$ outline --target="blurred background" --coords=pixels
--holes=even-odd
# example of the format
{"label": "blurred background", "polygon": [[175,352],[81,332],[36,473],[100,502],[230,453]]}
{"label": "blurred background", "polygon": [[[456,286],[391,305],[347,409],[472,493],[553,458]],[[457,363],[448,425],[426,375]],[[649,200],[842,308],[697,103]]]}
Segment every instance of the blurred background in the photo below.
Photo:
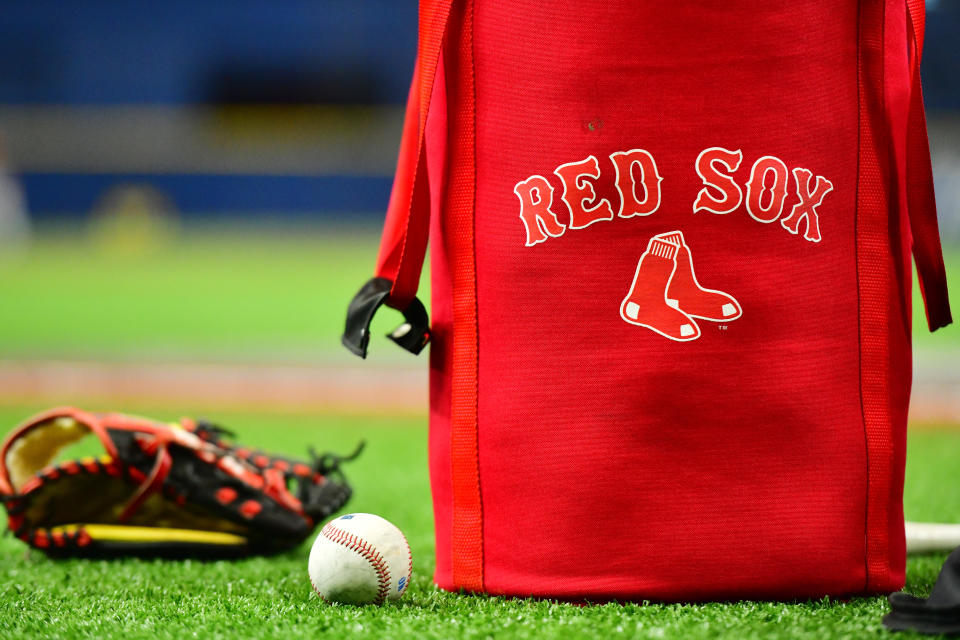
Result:
{"label": "blurred background", "polygon": [[[72,402],[97,408],[135,405],[297,411],[423,413],[426,406],[426,363],[375,337],[369,362],[362,365],[339,345],[344,310],[355,290],[371,273],[395,163],[407,88],[415,54],[417,10],[415,0],[237,0],[227,3],[166,0],[145,4],[103,0],[2,0],[0,12],[0,405],[27,406]],[[960,1],[929,2],[924,77],[942,228],[956,312],[960,313],[960,55]],[[918,321],[915,419],[960,420],[960,330],[955,326],[929,336]],[[399,322],[399,315],[384,313],[373,330],[382,334]]]}

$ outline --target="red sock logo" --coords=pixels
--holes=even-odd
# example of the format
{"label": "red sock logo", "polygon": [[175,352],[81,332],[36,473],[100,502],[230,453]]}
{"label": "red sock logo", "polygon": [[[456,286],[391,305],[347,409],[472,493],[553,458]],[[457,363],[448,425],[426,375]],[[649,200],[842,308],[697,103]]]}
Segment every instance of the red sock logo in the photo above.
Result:
{"label": "red sock logo", "polygon": [[696,279],[691,252],[679,230],[655,236],[650,240],[646,251],[639,260],[631,289],[621,304],[620,312],[622,319],[629,323],[646,327],[674,341],[690,341],[700,337],[701,331],[693,318],[717,322],[733,321],[743,313],[737,300],[725,292],[702,287]]}
{"label": "red sock logo", "polygon": [[668,298],[677,300],[681,310],[693,317],[718,322],[735,320],[743,313],[738,302],[727,293],[702,287],[696,279],[691,253],[680,230],[654,236],[679,246],[676,258],[677,268],[668,288]]}
{"label": "red sock logo", "polygon": [[667,297],[667,290],[677,268],[676,256],[678,251],[678,246],[655,236],[650,240],[646,251],[639,260],[631,289],[621,305],[620,314],[626,322],[648,328],[672,340],[681,341],[694,340],[700,336],[700,331],[695,321],[685,313],[677,308],[677,301]]}

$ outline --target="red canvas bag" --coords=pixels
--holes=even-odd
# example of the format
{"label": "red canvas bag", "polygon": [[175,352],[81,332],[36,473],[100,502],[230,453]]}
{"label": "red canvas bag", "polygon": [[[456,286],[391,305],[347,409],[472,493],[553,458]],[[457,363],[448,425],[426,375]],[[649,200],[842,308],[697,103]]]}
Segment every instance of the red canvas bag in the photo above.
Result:
{"label": "red canvas bag", "polygon": [[[445,589],[570,598],[682,599],[785,598],[888,592],[903,586],[905,557],[902,491],[911,371],[911,251],[916,262],[931,331],[951,322],[938,232],[919,73],[923,36],[923,0],[829,0],[654,3],[650,2],[421,1],[419,55],[376,274],[351,304],[343,343],[360,355],[366,354],[370,317],[384,302],[407,317],[392,339],[416,353],[430,340],[430,465],[436,532],[436,583]],[[429,235],[431,251],[432,325],[415,295]]]}

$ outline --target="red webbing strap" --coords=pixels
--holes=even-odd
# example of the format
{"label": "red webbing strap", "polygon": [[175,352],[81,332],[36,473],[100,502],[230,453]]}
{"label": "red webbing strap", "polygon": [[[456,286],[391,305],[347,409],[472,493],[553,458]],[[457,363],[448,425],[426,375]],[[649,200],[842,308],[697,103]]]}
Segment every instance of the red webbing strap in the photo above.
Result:
{"label": "red webbing strap", "polygon": [[398,271],[410,220],[412,191],[416,171],[419,139],[419,59],[414,68],[406,108],[404,125],[396,169],[375,271],[375,275],[386,278],[394,282]]}
{"label": "red webbing strap", "polygon": [[386,304],[402,310],[413,300],[418,286],[429,233],[430,208],[424,136],[437,67],[445,37],[453,71],[444,80],[455,106],[448,117],[449,175],[446,212],[451,250],[453,302],[453,351],[451,381],[451,473],[453,498],[452,557],[453,584],[469,591],[484,590],[482,516],[479,475],[477,416],[478,350],[474,224],[475,168],[473,48],[472,35],[473,0],[458,3],[454,10],[451,0],[421,0],[417,66],[409,95],[403,137],[375,275],[393,282]]}
{"label": "red webbing strap", "polygon": [[405,309],[415,297],[425,256],[429,231],[430,208],[425,156],[424,134],[438,61],[442,46],[452,0],[422,0],[419,9],[419,33],[417,61],[407,105],[406,117],[396,173],[381,244],[375,275],[390,280],[393,284],[386,304],[401,310]]}
{"label": "red webbing strap", "polygon": [[890,383],[889,321],[890,307],[897,286],[889,237],[889,177],[885,175],[881,160],[887,157],[888,141],[885,137],[884,66],[884,2],[862,0],[859,5],[858,66],[859,135],[856,227],[857,275],[859,292],[860,340],[860,386],[866,448],[867,486],[865,522],[865,592],[873,591],[886,582],[890,541],[888,531],[890,483],[893,476],[893,447],[888,394]]}
{"label": "red webbing strap", "polygon": [[952,323],[952,318],[949,303],[945,269],[939,235],[931,161],[920,74],[925,24],[925,11],[924,0],[907,0],[908,14],[908,41],[912,79],[908,122],[906,155],[906,183],[908,212],[912,238],[912,250],[917,269],[919,283],[925,306],[928,328],[932,331]]}
{"label": "red webbing strap", "polygon": [[[915,50],[918,56],[917,61],[918,67],[923,48],[925,33],[925,8],[926,0],[906,0],[910,30],[916,46]],[[913,51],[912,45],[911,50]]]}
{"label": "red webbing strap", "polygon": [[458,3],[455,17],[451,20],[449,38],[453,72],[449,74],[449,93],[453,105],[448,118],[449,126],[450,170],[447,202],[451,250],[453,302],[453,349],[451,387],[451,465],[453,504],[452,545],[453,549],[452,570],[454,586],[471,591],[481,591],[484,587],[483,513],[480,486],[478,438],[478,341],[474,210],[476,189],[475,146],[475,98],[473,40],[473,0]]}

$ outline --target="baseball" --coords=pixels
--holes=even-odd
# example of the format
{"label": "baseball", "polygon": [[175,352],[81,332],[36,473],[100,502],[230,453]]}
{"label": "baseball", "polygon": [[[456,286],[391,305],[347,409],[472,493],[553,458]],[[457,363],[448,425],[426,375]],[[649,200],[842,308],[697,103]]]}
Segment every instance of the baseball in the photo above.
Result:
{"label": "baseball", "polygon": [[404,534],[392,523],[376,515],[364,513],[355,513],[338,517],[325,525],[315,540],[309,556],[308,572],[315,591],[326,601],[350,604],[381,604],[385,601],[399,599],[409,586],[412,568],[412,555]]}

